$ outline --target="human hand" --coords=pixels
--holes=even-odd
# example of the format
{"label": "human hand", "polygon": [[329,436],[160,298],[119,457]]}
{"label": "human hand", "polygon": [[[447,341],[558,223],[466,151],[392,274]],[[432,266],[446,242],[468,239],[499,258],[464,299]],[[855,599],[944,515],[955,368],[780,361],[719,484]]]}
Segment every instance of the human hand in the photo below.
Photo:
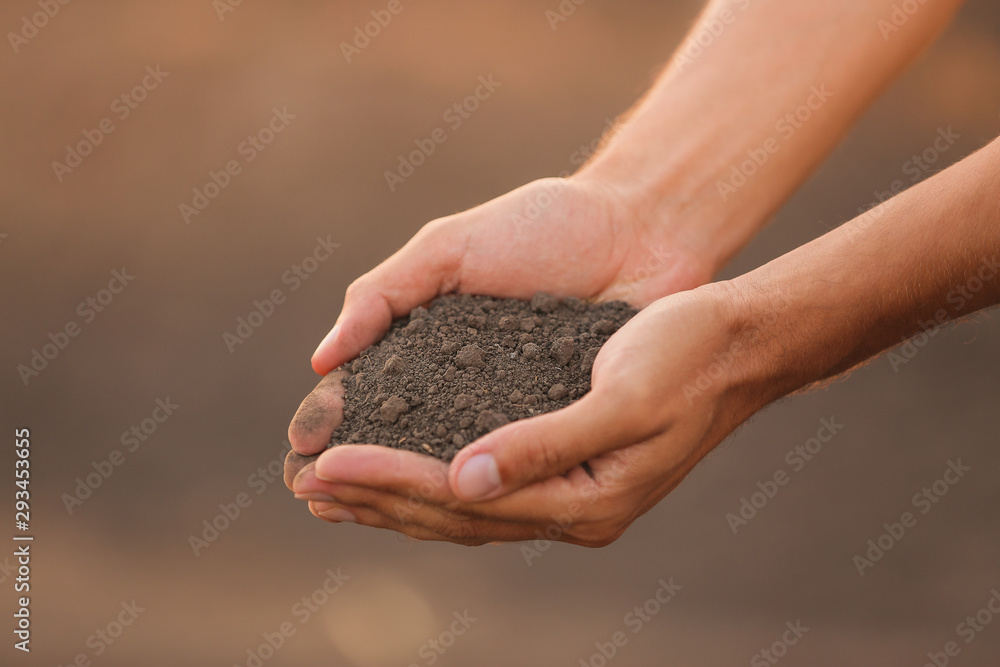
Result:
{"label": "human hand", "polygon": [[676,215],[657,221],[609,184],[579,176],[538,180],[473,209],[433,221],[421,229],[403,248],[349,286],[338,322],[314,353],[312,364],[317,373],[324,374],[350,360],[381,337],[394,319],[439,295],[454,291],[503,297],[529,298],[539,290],[563,297],[626,300],[641,307],[666,294],[697,287],[709,280],[718,267],[716,259],[696,254],[689,229],[698,227]]}
{"label": "human hand", "polygon": [[[743,353],[747,331],[733,290],[724,282],[660,299],[633,318],[607,342],[594,362],[591,392],[565,409],[505,425],[465,447],[449,466],[430,456],[373,445],[342,445],[329,449],[299,471],[291,486],[299,497],[310,501],[311,512],[330,521],[354,521],[365,525],[391,529],[418,539],[444,540],[467,544],[534,539],[538,537],[597,547],[613,541],[636,519],[671,491],[696,463],[750,415],[772,399],[765,392],[750,388]],[[325,441],[340,422],[343,394],[338,380],[327,377],[305,401],[289,432],[294,450],[306,453]],[[697,379],[715,364],[722,370],[707,387]]]}

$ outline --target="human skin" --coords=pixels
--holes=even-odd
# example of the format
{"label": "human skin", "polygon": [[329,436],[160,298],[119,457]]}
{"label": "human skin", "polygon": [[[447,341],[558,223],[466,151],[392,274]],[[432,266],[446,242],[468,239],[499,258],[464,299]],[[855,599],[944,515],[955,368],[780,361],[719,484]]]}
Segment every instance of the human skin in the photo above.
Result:
{"label": "human skin", "polygon": [[[529,539],[557,524],[558,540],[593,546],[608,544],[677,485],[698,461],[754,412],[789,392],[845,371],[906,337],[944,311],[949,319],[997,303],[999,281],[982,280],[999,248],[997,143],[800,249],[735,280],[703,285],[759,228],[829,150],[871,98],[939,32],[958,2],[928,3],[885,41],[875,24],[891,12],[890,2],[798,3],[760,0],[752,3],[711,3],[689,40],[714,18],[737,17],[693,63],[676,57],[619,133],[591,163],[571,178],[536,182],[468,212],[433,222],[390,259],[351,285],[337,327],[314,354],[313,367],[321,374],[354,357],[383,333],[393,317],[449,290],[526,298],[538,290],[598,299],[625,293],[644,310],[609,340],[595,362],[590,393],[564,410],[509,424],[462,449],[450,467],[428,456],[359,444],[330,449],[297,475],[292,486],[318,516],[396,530],[414,537],[472,544]],[[327,380],[307,398],[288,431],[293,448],[302,455],[321,452],[339,421],[335,383]],[[832,93],[780,143],[744,186],[722,197],[718,185],[752,151],[774,137],[777,122],[819,89]],[[559,194],[530,224],[512,224],[511,216],[554,187]],[[975,278],[982,284],[957,313],[948,301],[948,291]],[[634,282],[652,247],[671,259],[648,280]],[[710,367],[716,380],[706,387],[696,381]]]}

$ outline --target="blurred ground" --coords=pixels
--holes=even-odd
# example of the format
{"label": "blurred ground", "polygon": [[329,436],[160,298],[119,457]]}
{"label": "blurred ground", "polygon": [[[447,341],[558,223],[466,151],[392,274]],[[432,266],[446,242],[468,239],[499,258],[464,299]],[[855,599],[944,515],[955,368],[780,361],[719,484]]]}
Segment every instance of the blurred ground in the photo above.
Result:
{"label": "blurred ground", "polygon": [[[31,427],[34,468],[33,652],[27,661],[4,641],[0,663],[69,665],[81,652],[100,665],[240,664],[285,622],[294,632],[264,665],[425,665],[438,655],[428,644],[465,612],[475,619],[436,662],[445,665],[578,665],[621,629],[628,638],[613,664],[746,664],[797,620],[810,629],[781,663],[918,665],[952,639],[962,647],[953,664],[984,665],[1000,654],[1000,618],[965,643],[956,626],[981,609],[1000,582],[998,415],[1000,330],[993,312],[947,329],[896,370],[884,357],[826,390],[785,401],[752,421],[614,545],[598,551],[555,545],[528,566],[519,546],[465,548],[407,542],[371,529],[320,524],[265,469],[280,456],[287,421],[315,381],[308,356],[332,323],[349,280],[387,256],[429,219],[474,205],[531,179],[569,169],[571,156],[639,95],[694,18],[698,2],[587,2],[553,32],[545,18],[546,2],[412,2],[348,64],[338,45],[385,3],[296,1],[241,3],[220,20],[211,0],[146,3],[104,0],[67,4],[28,42],[0,55],[0,232],[3,428]],[[725,273],[745,272],[846,220],[907,172],[907,161],[931,145],[939,128],[952,128],[961,138],[932,168],[949,165],[1000,132],[1000,7],[973,0],[939,43],[873,108],[832,158]],[[405,183],[389,193],[382,173],[440,122],[441,114],[490,74],[503,84]],[[862,578],[851,561],[957,458],[972,469]],[[70,515],[60,499],[82,479],[166,398],[180,406]],[[725,518],[780,468],[793,480],[734,536]],[[289,298],[231,353],[221,337],[276,287]],[[72,319],[82,331],[25,387],[15,370]],[[253,502],[197,557],[188,541],[242,492]],[[115,129],[60,182],[51,165],[107,117]],[[188,225],[178,209],[233,159],[240,171]],[[795,473],[784,455],[815,435],[825,417],[845,425],[812,461]],[[293,292],[281,276],[328,236],[341,247]],[[135,279],[100,312],[76,309],[124,267]],[[684,587],[666,607],[638,625],[631,613],[671,578]],[[284,108],[294,117],[264,150],[239,147]],[[38,5],[18,0],[0,6],[0,28],[15,32]],[[132,601],[145,610],[110,644],[96,636]],[[166,73],[134,108],[114,101],[158,67]],[[339,570],[350,578],[322,604],[295,607]],[[4,616],[14,609],[11,576],[4,568]]]}

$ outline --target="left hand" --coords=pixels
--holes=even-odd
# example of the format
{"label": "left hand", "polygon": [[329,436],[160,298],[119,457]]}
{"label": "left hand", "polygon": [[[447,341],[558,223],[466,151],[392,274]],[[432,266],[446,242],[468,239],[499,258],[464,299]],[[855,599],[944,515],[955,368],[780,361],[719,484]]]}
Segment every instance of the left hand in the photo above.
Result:
{"label": "left hand", "polygon": [[[450,466],[430,456],[373,445],[340,445],[327,450],[295,475],[292,486],[298,497],[309,500],[312,513],[331,522],[348,521],[394,530],[417,539],[450,541],[469,545],[532,539],[558,540],[586,546],[603,546],[617,539],[635,519],[650,509],[681,481],[696,463],[751,414],[768,402],[761,391],[748,391],[737,379],[746,365],[739,339],[745,332],[736,313],[732,290],[718,284],[666,297],[646,308],[609,339],[594,362],[592,391],[565,409],[508,424],[478,439],[460,451]],[[293,447],[300,455],[320,452],[340,421],[343,395],[338,379],[327,376],[304,402],[288,432]],[[724,371],[706,387],[697,380],[715,364]],[[590,475],[581,465],[588,462]]]}

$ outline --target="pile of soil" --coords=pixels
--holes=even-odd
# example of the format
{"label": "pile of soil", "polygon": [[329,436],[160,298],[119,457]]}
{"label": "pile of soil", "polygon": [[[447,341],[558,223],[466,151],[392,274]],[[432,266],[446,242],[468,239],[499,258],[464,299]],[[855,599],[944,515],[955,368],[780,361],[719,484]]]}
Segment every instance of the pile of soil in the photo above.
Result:
{"label": "pile of soil", "polygon": [[638,311],[621,301],[592,304],[572,297],[562,300],[540,292],[529,301],[466,295],[445,295],[393,322],[385,337],[344,367],[344,422],[333,434],[330,445],[354,443],[377,444],[431,455],[448,462],[464,445],[508,422],[563,408],[589,391],[591,368],[601,345]]}

